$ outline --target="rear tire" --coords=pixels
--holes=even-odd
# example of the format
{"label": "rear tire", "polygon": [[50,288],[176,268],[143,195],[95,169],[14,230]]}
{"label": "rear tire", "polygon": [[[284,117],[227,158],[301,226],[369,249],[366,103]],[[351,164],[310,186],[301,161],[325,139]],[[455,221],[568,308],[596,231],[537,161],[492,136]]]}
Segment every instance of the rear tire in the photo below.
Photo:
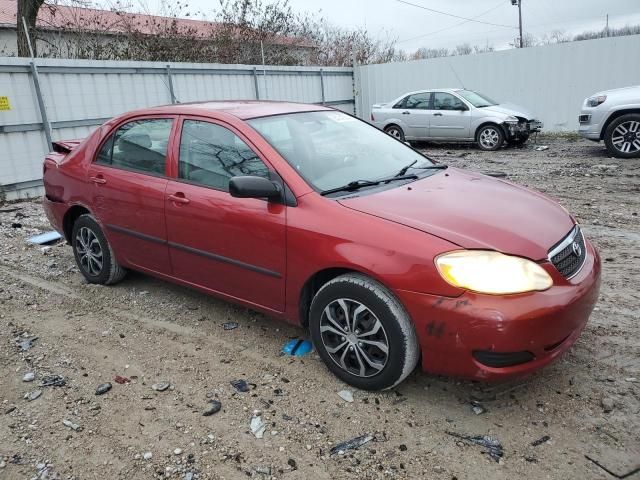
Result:
{"label": "rear tire", "polygon": [[495,124],[489,124],[483,126],[477,131],[476,140],[479,148],[484,151],[495,151],[502,147],[505,140],[505,135],[501,127]]}
{"label": "rear tire", "polygon": [[604,139],[607,150],[611,156],[625,159],[640,158],[640,114],[633,113],[620,116],[610,123],[605,132]]}
{"label": "rear tire", "polygon": [[396,139],[403,142],[405,141],[405,136],[403,131],[402,128],[396,125],[392,125],[388,126],[384,129],[385,133],[386,133]]}
{"label": "rear tire", "polygon": [[416,367],[420,354],[417,337],[411,319],[395,296],[381,284],[361,274],[349,273],[338,277],[326,283],[316,294],[310,307],[309,324],[314,345],[325,364],[338,378],[355,387],[366,390],[382,390],[392,388],[404,380]]}
{"label": "rear tire", "polygon": [[127,271],[117,263],[113,251],[95,218],[89,214],[83,214],[75,221],[72,231],[71,242],[76,262],[79,269],[89,283],[107,285],[115,284],[124,278]]}

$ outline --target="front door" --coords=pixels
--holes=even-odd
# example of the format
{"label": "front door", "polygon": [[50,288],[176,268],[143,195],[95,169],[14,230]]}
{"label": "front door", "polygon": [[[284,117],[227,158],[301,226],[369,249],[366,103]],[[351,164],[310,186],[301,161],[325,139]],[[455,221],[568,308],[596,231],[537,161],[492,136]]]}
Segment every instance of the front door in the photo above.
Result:
{"label": "front door", "polygon": [[169,181],[166,193],[166,217],[170,256],[174,276],[195,285],[279,312],[284,311],[286,262],[286,205],[259,199],[233,198],[228,192],[229,179],[238,175],[254,175],[270,177],[269,168],[241,136],[238,132],[225,125],[194,118],[185,118],[182,123],[176,179]]}
{"label": "front door", "polygon": [[459,98],[449,93],[443,92],[435,92],[433,95],[433,104],[430,111],[429,137],[436,139],[469,139],[471,136],[470,130],[471,118],[470,110],[466,106]]}
{"label": "front door", "polygon": [[89,169],[87,181],[90,185],[92,210],[103,227],[119,262],[145,270],[166,274],[171,272],[166,235],[165,212],[165,192],[168,181],[165,175],[168,145],[174,118],[142,118],[122,124],[104,142]]}

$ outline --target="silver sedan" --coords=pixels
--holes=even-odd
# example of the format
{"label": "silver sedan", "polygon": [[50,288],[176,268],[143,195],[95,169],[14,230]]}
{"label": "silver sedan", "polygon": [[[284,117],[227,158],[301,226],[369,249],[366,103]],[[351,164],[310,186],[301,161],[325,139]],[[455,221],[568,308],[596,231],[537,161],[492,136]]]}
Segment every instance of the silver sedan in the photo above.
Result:
{"label": "silver sedan", "polygon": [[401,141],[418,141],[475,142],[483,150],[493,151],[499,149],[505,142],[514,145],[524,144],[532,133],[540,131],[543,125],[531,112],[515,105],[495,102],[486,96],[470,90],[460,89],[434,89],[407,93],[389,103],[373,105],[371,113],[371,123]]}

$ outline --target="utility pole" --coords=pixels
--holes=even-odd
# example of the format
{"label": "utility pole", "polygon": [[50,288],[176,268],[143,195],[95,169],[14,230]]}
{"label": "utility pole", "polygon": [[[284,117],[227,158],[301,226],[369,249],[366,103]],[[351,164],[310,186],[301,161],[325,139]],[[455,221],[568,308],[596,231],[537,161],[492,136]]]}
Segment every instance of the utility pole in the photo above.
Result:
{"label": "utility pole", "polygon": [[512,5],[515,6],[517,5],[519,10],[519,48],[523,48],[524,44],[523,43],[523,37],[522,16],[522,11],[521,6],[522,0],[511,0]]}
{"label": "utility pole", "polygon": [[609,37],[609,14],[606,14],[606,36]]}

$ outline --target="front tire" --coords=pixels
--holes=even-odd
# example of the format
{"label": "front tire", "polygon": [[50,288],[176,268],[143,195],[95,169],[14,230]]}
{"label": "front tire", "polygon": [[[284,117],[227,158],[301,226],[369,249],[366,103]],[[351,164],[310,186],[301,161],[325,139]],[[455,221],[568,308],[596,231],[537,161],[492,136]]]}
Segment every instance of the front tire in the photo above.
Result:
{"label": "front tire", "polygon": [[640,158],[640,114],[627,114],[619,117],[610,123],[605,132],[604,139],[606,147],[610,155],[620,158],[630,159],[631,158]]}
{"label": "front tire", "polygon": [[479,129],[476,136],[476,140],[479,148],[484,151],[496,151],[502,146],[505,140],[505,135],[501,127],[495,124],[491,124],[483,126]]}
{"label": "front tire", "polygon": [[326,365],[338,378],[355,387],[366,390],[382,390],[392,388],[404,380],[416,368],[420,352],[417,338],[411,319],[400,303],[387,288],[370,278],[360,274],[350,273],[338,277],[326,283],[316,294],[311,304],[309,322],[312,340],[320,356]]}
{"label": "front tire", "polygon": [[396,139],[403,142],[405,141],[405,136],[403,130],[399,126],[395,125],[390,125],[384,129],[385,133],[386,133]]}
{"label": "front tire", "polygon": [[127,272],[116,261],[113,251],[95,218],[89,214],[85,214],[78,217],[73,227],[71,241],[75,259],[79,269],[89,283],[107,285],[115,284],[124,278]]}

